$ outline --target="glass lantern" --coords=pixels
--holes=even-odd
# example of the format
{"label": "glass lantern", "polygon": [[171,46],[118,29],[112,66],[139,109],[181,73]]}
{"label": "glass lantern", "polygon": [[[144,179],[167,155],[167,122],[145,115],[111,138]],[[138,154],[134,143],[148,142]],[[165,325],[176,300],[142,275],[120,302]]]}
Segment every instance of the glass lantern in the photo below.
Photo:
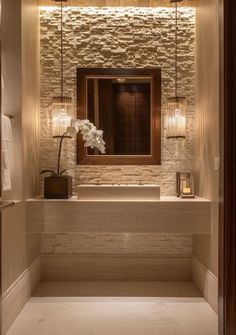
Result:
{"label": "glass lantern", "polygon": [[178,197],[185,198],[193,198],[195,197],[194,192],[194,180],[192,175],[191,172],[176,172],[176,194]]}
{"label": "glass lantern", "polygon": [[64,133],[65,133],[68,126],[70,126],[71,119],[73,118],[73,107],[72,100],[70,97],[60,96],[58,97],[54,97],[53,100],[51,108],[52,114],[52,133],[54,138],[61,137],[62,137]]}
{"label": "glass lantern", "polygon": [[167,108],[168,112],[167,123],[167,138],[185,138],[186,136],[186,113],[187,105],[186,98],[182,97],[173,97],[167,99]]}

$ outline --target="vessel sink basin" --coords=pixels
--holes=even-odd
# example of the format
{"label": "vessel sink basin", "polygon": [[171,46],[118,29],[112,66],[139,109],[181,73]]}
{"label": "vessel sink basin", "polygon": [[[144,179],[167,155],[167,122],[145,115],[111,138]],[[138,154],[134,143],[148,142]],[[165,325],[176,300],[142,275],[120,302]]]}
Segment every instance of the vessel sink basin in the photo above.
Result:
{"label": "vessel sink basin", "polygon": [[160,200],[160,185],[151,185],[147,184],[141,185],[131,185],[123,184],[125,185],[119,184],[121,185],[78,185],[78,200],[97,200],[110,201],[114,200],[123,201],[127,200],[131,201],[134,200],[145,201],[149,200],[153,201]]}

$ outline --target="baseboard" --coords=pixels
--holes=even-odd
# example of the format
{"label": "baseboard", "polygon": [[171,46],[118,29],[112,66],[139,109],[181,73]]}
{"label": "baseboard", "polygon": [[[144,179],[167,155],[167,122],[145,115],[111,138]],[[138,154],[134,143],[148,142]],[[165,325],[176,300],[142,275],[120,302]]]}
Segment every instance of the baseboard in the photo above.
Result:
{"label": "baseboard", "polygon": [[218,280],[216,276],[200,262],[197,258],[193,256],[192,263],[192,278],[193,282],[195,285],[205,298],[213,309],[217,312],[218,310]]}
{"label": "baseboard", "polygon": [[21,275],[7,290],[3,295],[2,302],[2,318],[3,322],[2,325],[3,330],[3,335],[5,335],[12,324],[36,288],[40,284],[41,278],[41,260],[39,256],[32,264],[29,268],[26,269]]}

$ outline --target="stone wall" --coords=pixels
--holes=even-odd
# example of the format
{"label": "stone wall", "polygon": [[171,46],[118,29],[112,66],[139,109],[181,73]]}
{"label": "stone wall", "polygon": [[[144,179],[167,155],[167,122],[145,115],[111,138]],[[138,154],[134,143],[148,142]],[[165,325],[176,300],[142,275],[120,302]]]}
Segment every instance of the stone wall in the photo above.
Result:
{"label": "stone wall", "polygon": [[[66,8],[65,13],[65,29],[66,33],[65,50],[65,94],[76,97],[76,67],[103,67],[128,68],[161,67],[162,73],[162,162],[160,166],[76,166],[76,144],[74,140],[66,140],[63,153],[63,168],[69,168],[69,172],[73,177],[74,194],[79,183],[110,183],[118,182],[157,183],[161,185],[161,195],[175,195],[175,171],[180,170],[192,170],[194,146],[194,78],[195,10],[191,8],[181,8],[179,18],[179,94],[187,96],[189,106],[187,116],[187,136],[185,140],[166,139],[165,132],[166,98],[174,95],[174,10],[169,8],[160,8],[156,9],[148,8]],[[158,279],[161,272],[156,257],[160,257],[161,261],[169,270],[175,266],[173,274],[168,275],[165,279],[190,279],[191,273],[192,235],[164,234],[107,234],[90,233],[76,234],[43,234],[41,238],[41,251],[44,256],[43,265],[46,270],[48,264],[57,271],[57,265],[62,264],[62,274],[65,270],[65,261],[74,268],[71,259],[72,253],[77,262],[87,255],[116,254],[123,260],[122,255],[136,255],[139,271],[146,273],[146,279]],[[58,139],[52,139],[50,105],[53,96],[60,94],[60,42],[59,23],[60,13],[58,9],[41,9],[41,169],[47,168],[55,169],[57,156]],[[151,269],[157,265],[159,275],[151,276]],[[45,269],[44,274],[46,279],[54,279],[53,270],[50,276]],[[150,264],[150,272],[145,268],[150,256],[154,257]],[[110,272],[109,267],[103,266],[103,272]],[[165,258],[175,257],[170,263]],[[182,273],[181,278],[176,275],[177,271]],[[72,273],[68,278],[74,278]],[[115,265],[113,257],[111,263]],[[176,259],[181,259],[179,264]]]}
{"label": "stone wall", "polygon": [[[169,8],[76,8],[70,7],[65,9],[65,86],[66,94],[75,97],[76,93],[76,67],[103,67],[126,68],[161,67],[162,71],[162,162],[160,166],[76,166],[76,145],[75,140],[66,140],[63,153],[63,167],[69,167],[69,172],[74,178],[74,193],[78,183],[117,182],[128,182],[157,183],[161,185],[161,195],[173,195],[175,191],[175,170],[192,170],[194,145],[194,131],[193,127],[194,111],[194,66],[195,22],[195,8],[179,8],[179,94],[187,96],[188,102],[187,138],[184,140],[166,139],[165,130],[166,98],[174,95],[174,10]],[[55,8],[41,9],[41,168],[55,168],[57,155],[58,139],[52,139],[50,105],[53,96],[60,94],[60,41],[59,24],[60,12]]]}
{"label": "stone wall", "polygon": [[176,255],[186,255],[191,256],[192,252],[192,234],[175,234],[139,233],[65,233],[59,233],[57,234],[43,234],[41,241],[41,252],[44,253],[69,254],[86,253],[101,253],[105,254],[116,253],[127,253],[132,254],[149,253],[163,255],[169,254]]}

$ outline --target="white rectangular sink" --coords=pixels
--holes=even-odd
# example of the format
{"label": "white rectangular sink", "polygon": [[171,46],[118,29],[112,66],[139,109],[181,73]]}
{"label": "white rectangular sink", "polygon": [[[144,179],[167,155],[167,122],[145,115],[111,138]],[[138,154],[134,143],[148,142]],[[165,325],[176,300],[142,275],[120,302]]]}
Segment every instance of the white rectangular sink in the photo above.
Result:
{"label": "white rectangular sink", "polygon": [[127,200],[131,201],[133,200],[146,201],[148,200],[153,201],[160,200],[160,186],[151,184],[138,185],[130,184],[132,185],[123,184],[119,184],[109,185],[106,184],[102,185],[78,185],[78,200],[101,200],[105,201],[110,200],[126,201]]}

